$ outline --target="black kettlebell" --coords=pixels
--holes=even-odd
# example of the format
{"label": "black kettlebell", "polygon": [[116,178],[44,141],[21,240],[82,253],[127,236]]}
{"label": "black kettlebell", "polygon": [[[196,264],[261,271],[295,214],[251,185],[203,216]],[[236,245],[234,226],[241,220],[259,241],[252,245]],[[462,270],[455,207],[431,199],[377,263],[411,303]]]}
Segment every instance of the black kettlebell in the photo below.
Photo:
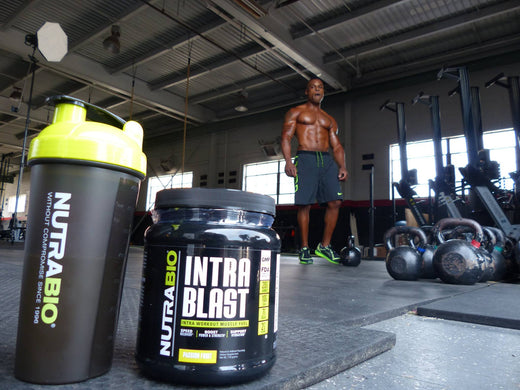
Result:
{"label": "black kettlebell", "polygon": [[[438,221],[434,226],[434,231],[439,244],[433,256],[433,266],[436,273],[439,278],[446,283],[471,285],[477,282],[481,279],[483,272],[482,264],[485,260],[479,250],[483,236],[483,232],[481,226],[474,220],[462,218],[445,218]],[[443,235],[443,230],[449,226],[466,226],[471,227],[474,233],[471,242],[463,239],[454,238],[446,241]]]}
{"label": "black kettlebell", "polygon": [[[431,242],[434,242],[434,238],[431,234],[431,227],[421,227],[427,237],[427,241],[423,243],[421,241],[417,246],[417,250],[421,255],[422,264],[421,269],[420,278],[425,279],[436,279],[437,276],[433,267],[433,256],[437,246]],[[412,244],[415,245],[415,243]]]}
{"label": "black kettlebell", "polygon": [[513,245],[512,252],[512,263],[514,268],[514,272],[516,273],[520,273],[520,241],[516,241],[516,242],[511,240]]}
{"label": "black kettlebell", "polygon": [[355,236],[351,235],[348,240],[347,246],[343,248],[340,252],[340,263],[345,266],[353,266],[355,267],[360,265],[361,259],[361,253],[360,249],[355,246]]}
{"label": "black kettlebell", "polygon": [[507,271],[507,261],[504,252],[505,240],[505,236],[503,232],[499,229],[495,227],[487,227],[496,235],[496,241],[494,246],[491,252],[491,255],[493,258],[494,271],[492,277],[489,279],[492,281],[498,281],[502,280],[506,277]]}
{"label": "black kettlebell", "polygon": [[479,250],[485,261],[482,263],[483,273],[481,277],[480,282],[486,282],[494,279],[495,268],[494,259],[492,253],[496,243],[496,235],[490,228],[482,226],[482,228],[484,235],[482,243]]}
{"label": "black kettlebell", "polygon": [[505,279],[517,278],[520,274],[519,269],[520,259],[518,256],[519,252],[517,247],[520,243],[515,240],[511,237],[505,236],[505,241],[503,249],[503,253],[506,261],[506,272]]}
{"label": "black kettlebell", "polygon": [[385,232],[384,237],[385,246],[388,252],[385,260],[387,271],[395,280],[417,280],[421,274],[422,262],[421,254],[411,245],[403,245],[395,247],[392,243],[395,239],[396,235],[401,234],[407,234],[410,238],[410,242],[414,240],[410,236],[418,236],[421,243],[425,243],[427,240],[425,233],[420,229],[416,227],[406,226],[397,226],[389,229]]}

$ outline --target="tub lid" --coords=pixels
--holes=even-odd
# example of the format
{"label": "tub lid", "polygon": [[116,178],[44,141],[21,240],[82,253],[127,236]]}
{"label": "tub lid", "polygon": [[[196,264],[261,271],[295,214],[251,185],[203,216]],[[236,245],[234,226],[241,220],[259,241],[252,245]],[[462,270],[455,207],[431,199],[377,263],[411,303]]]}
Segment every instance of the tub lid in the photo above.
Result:
{"label": "tub lid", "polygon": [[275,202],[273,198],[269,196],[261,194],[231,189],[190,188],[182,189],[168,189],[157,192],[155,204],[155,209],[188,207],[193,208],[237,209],[246,211],[266,213],[275,216]]}

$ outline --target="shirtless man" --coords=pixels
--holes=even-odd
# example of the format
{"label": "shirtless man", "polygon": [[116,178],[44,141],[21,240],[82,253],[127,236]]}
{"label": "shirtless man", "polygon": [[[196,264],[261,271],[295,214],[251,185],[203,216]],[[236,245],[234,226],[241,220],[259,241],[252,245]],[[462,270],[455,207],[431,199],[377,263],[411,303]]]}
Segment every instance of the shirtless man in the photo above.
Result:
{"label": "shirtless man", "polygon": [[[321,103],[324,97],[324,86],[322,81],[318,79],[311,79],[308,84],[305,93],[308,99],[306,103],[290,109],[286,114],[283,127],[281,144],[282,152],[286,162],[285,171],[288,176],[295,178],[295,204],[299,206],[297,216],[301,239],[301,248],[299,254],[300,264],[313,264],[308,245],[309,219],[311,205],[317,202],[321,204],[327,204],[324,220],[324,229],[322,239],[315,250],[315,254],[335,264],[339,263],[339,256],[332,248],[330,243],[337,221],[340,207],[343,197],[339,181],[347,180],[348,173],[346,169],[344,150],[338,138],[338,129],[336,121],[321,108]],[[295,135],[298,142],[298,151],[293,163],[291,159],[291,140]],[[332,155],[328,152],[332,149]]]}

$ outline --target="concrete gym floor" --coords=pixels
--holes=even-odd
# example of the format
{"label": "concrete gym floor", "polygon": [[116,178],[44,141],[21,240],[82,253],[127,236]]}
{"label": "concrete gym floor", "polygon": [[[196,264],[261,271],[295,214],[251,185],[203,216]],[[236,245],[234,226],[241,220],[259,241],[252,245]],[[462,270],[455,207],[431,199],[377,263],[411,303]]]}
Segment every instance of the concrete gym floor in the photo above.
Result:
{"label": "concrete gym floor", "polygon": [[[365,260],[356,268],[333,265],[316,256],[314,265],[299,265],[296,256],[283,255],[281,260],[280,307],[277,361],[270,372],[258,380],[228,388],[233,389],[386,389],[520,389],[520,283],[482,283],[471,286],[458,286],[445,284],[438,280],[424,280],[412,282],[395,281],[388,275],[383,261]],[[23,245],[14,245],[0,244],[0,291],[3,309],[0,313],[0,389],[153,389],[190,388],[150,380],[140,375],[133,357],[135,345],[143,247],[130,247],[112,369],[105,375],[80,383],[56,386],[34,385],[19,381],[13,377],[15,343],[23,253]],[[455,315],[465,322],[416,315],[416,310],[443,315],[443,307],[455,307]],[[451,318],[448,310],[445,318]]]}

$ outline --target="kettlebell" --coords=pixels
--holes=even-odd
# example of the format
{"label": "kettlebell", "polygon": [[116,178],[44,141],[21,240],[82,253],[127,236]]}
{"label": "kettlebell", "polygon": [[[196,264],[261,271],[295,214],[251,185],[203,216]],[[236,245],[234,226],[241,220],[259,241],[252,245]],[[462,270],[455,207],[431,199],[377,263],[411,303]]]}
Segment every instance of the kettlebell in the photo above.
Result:
{"label": "kettlebell", "polygon": [[395,240],[396,235],[401,234],[406,234],[409,236],[417,236],[422,244],[426,243],[427,239],[425,233],[420,229],[416,227],[406,226],[396,226],[387,230],[384,235],[384,241],[388,253],[385,260],[387,271],[395,280],[417,280],[421,274],[422,262],[421,254],[411,245],[403,245],[395,247],[391,242]]}
{"label": "kettlebell", "polygon": [[503,254],[505,259],[506,265],[506,272],[505,279],[516,278],[519,276],[519,269],[520,259],[518,255],[519,253],[517,248],[520,243],[515,240],[511,237],[505,236],[505,240],[503,248]]}
{"label": "kettlebell", "polygon": [[[417,247],[417,251],[421,254],[421,259],[422,263],[421,268],[420,278],[425,279],[437,279],[433,265],[433,256],[437,246],[430,242],[435,240],[431,234],[431,227],[422,227],[421,229],[423,230],[428,240],[424,243],[420,243]],[[413,241],[411,245],[415,245]]]}
{"label": "kettlebell", "polygon": [[514,269],[515,273],[520,273],[520,241],[514,242],[513,240],[512,243],[513,247],[512,252],[512,257]]}
{"label": "kettlebell", "polygon": [[[439,245],[437,248],[433,257],[433,266],[436,273],[439,278],[446,283],[470,285],[474,284],[481,279],[483,272],[482,264],[485,260],[479,250],[483,236],[483,232],[481,226],[474,220],[462,218],[445,218],[438,221],[433,228]],[[457,238],[450,239],[446,241],[443,235],[443,231],[449,226],[466,226],[471,227],[474,233],[473,238],[471,242]]]}
{"label": "kettlebell", "polygon": [[487,227],[496,235],[496,241],[494,246],[491,252],[491,256],[493,257],[494,271],[492,277],[489,279],[492,281],[499,281],[504,279],[507,273],[507,263],[504,252],[505,240],[505,236],[503,232],[499,229],[495,227]]}
{"label": "kettlebell", "polygon": [[347,246],[343,248],[340,252],[340,263],[345,266],[351,266],[355,267],[359,265],[361,261],[361,253],[360,249],[355,246],[355,236],[351,235],[348,239]]}
{"label": "kettlebell", "polygon": [[491,254],[495,246],[496,242],[496,236],[492,230],[488,227],[482,226],[484,236],[482,244],[479,249],[480,252],[484,259],[484,262],[482,263],[483,273],[479,282],[486,282],[492,280],[494,276],[495,270],[494,258]]}

